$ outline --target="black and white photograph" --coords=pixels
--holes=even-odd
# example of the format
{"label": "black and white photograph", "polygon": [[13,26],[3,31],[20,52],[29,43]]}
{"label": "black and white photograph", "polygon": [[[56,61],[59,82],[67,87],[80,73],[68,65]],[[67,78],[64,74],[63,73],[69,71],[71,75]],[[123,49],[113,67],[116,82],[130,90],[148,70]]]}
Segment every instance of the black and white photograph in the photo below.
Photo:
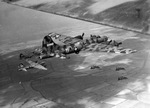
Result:
{"label": "black and white photograph", "polygon": [[150,28],[150,0],[0,0],[0,108],[150,108]]}

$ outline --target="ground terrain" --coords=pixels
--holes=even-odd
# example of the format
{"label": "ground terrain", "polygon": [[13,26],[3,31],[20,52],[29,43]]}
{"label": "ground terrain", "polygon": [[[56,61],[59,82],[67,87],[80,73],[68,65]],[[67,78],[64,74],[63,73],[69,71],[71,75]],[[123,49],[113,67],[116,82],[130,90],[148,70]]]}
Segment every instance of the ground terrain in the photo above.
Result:
{"label": "ground terrain", "polygon": [[24,0],[3,0],[10,3],[18,5],[25,7],[34,9],[50,13],[53,13],[65,16],[67,16],[79,19],[90,21],[97,23],[101,23],[102,24],[124,29],[129,30],[133,30],[138,32],[149,33],[149,19],[150,13],[149,15],[150,7],[149,0],[75,0],[77,1],[71,0]]}
{"label": "ground terrain", "polygon": [[[0,38],[1,36],[0,45],[0,107],[5,108],[38,108],[42,107],[57,108],[150,108],[149,97],[150,85],[149,60],[150,47],[149,42],[149,35],[145,35],[143,34],[116,28],[78,20],[41,12],[12,5],[0,2]],[[18,64],[21,63],[27,64],[24,60],[19,60],[18,55],[21,53],[30,54],[35,48],[40,46],[43,36],[50,32],[55,32],[70,36],[75,36],[84,32],[86,39],[92,34],[98,34],[102,36],[107,35],[110,39],[114,39],[123,42],[122,47],[127,48],[136,49],[138,53],[128,54],[120,54],[97,52],[93,49],[90,51],[81,51],[78,55],[74,54],[69,55],[70,59],[62,60],[58,58],[51,58],[43,60],[37,60],[46,62],[48,70],[44,71],[36,69],[32,69],[27,72],[18,71]],[[36,2],[29,2],[25,0],[18,1],[13,3],[23,4],[28,7],[30,3],[34,4]],[[100,66],[103,68],[91,70],[90,66],[95,64]],[[129,79],[118,81],[118,76],[125,76]],[[119,66],[124,67],[126,70],[118,71],[114,70]],[[116,5],[120,5],[125,2],[121,0]],[[36,5],[44,1],[39,0]],[[108,0],[107,3],[111,7],[113,3],[110,5]],[[38,59],[32,58],[33,62]],[[146,94],[147,99],[143,98]],[[94,14],[100,11],[96,10]],[[78,0],[75,4],[78,4]]]}

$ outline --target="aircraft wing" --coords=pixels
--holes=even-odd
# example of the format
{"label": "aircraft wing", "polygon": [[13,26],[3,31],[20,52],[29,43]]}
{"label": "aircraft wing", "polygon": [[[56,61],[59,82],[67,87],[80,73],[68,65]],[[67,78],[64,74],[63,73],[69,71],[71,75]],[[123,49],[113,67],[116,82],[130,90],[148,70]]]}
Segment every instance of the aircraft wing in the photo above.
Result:
{"label": "aircraft wing", "polygon": [[39,64],[36,64],[36,65],[32,67],[43,70],[47,70],[48,69],[43,66]]}
{"label": "aircraft wing", "polygon": [[52,38],[53,42],[58,45],[61,46],[67,45],[64,43],[64,42],[58,39]]}
{"label": "aircraft wing", "polygon": [[47,68],[46,68],[40,64],[38,63],[36,63],[30,60],[25,60],[29,63],[30,67],[31,67],[43,70],[47,70]]}
{"label": "aircraft wing", "polygon": [[[73,44],[77,42],[82,41],[81,39],[77,39],[77,38],[64,35],[56,34],[58,33],[54,34],[54,32],[51,37],[54,42],[55,43],[60,46],[68,45],[69,44]],[[57,38],[57,36],[58,36],[58,37]]]}
{"label": "aircraft wing", "polygon": [[23,71],[27,72],[27,70],[24,66],[23,68],[20,68],[19,71]]}

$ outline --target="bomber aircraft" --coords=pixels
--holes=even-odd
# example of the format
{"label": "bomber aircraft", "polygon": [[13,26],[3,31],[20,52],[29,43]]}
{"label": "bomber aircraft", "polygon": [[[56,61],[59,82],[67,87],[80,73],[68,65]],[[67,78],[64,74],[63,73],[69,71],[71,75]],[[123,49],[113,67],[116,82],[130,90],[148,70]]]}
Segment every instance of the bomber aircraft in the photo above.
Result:
{"label": "bomber aircraft", "polygon": [[34,68],[42,70],[47,70],[47,69],[44,62],[40,63],[36,62],[26,59],[26,62],[30,65],[24,66],[23,63],[20,63],[18,67],[18,70],[21,71],[28,71],[26,70]]}

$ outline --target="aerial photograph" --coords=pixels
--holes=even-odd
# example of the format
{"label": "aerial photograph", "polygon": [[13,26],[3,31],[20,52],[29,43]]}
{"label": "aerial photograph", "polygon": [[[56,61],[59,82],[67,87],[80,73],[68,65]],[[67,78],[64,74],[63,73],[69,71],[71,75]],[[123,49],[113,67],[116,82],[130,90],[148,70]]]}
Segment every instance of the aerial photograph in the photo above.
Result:
{"label": "aerial photograph", "polygon": [[150,0],[0,0],[0,108],[150,108],[150,28]]}

